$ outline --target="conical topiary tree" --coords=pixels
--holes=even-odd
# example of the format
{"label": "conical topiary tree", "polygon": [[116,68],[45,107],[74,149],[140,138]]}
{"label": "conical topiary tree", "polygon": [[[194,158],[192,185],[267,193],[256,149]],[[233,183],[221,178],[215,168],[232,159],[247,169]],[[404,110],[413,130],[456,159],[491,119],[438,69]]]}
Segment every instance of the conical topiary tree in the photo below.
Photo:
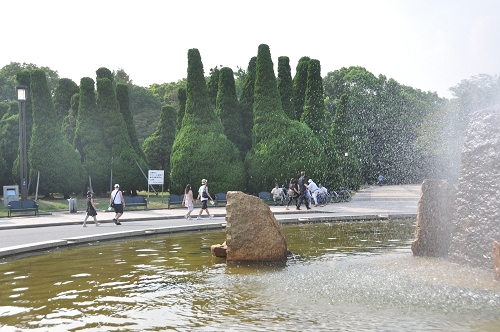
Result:
{"label": "conical topiary tree", "polygon": [[253,144],[252,150],[247,154],[245,162],[248,173],[248,191],[255,193],[263,190],[268,191],[277,183],[288,183],[290,177],[297,177],[302,169],[311,177],[321,181],[326,168],[326,162],[322,146],[311,130],[303,123],[289,119],[283,111],[275,77],[269,47],[263,44],[259,46],[257,60],[253,111],[254,115]]}
{"label": "conical topiary tree", "polygon": [[79,97],[79,93],[75,93],[71,98],[70,103],[70,108],[68,114],[63,118],[62,123],[61,130],[63,134],[68,140],[72,144],[74,143],[74,139],[76,128],[76,121],[78,114]]}
{"label": "conical topiary tree", "polygon": [[244,158],[245,146],[244,148],[245,140],[242,125],[242,123],[239,106],[236,94],[236,90],[233,70],[227,67],[220,68],[219,78],[217,100],[215,112],[219,116],[224,127],[224,132],[228,139],[234,143]]}
{"label": "conical topiary tree", "polygon": [[[108,74],[109,70],[105,70],[101,68],[97,71],[98,77],[102,74],[102,78],[97,78],[97,107],[102,123],[102,128],[104,135],[104,142],[108,150],[108,155],[112,157],[113,182],[120,183],[120,188],[133,193],[138,189],[147,188],[147,181],[137,165],[140,160],[133,147],[129,138],[126,123],[120,111],[114,88]],[[146,165],[141,165],[144,171]]]}
{"label": "conical topiary tree", "polygon": [[288,56],[282,56],[278,58],[278,88],[280,95],[282,106],[285,113],[290,119],[294,120],[296,119],[295,114],[296,111],[293,102],[293,82],[291,74],[291,69]]}
{"label": "conical topiary tree", "polygon": [[179,104],[178,105],[177,115],[176,122],[176,132],[180,131],[180,130],[182,126],[182,121],[184,117],[185,112],[186,100],[187,97],[185,88],[179,88],[177,94]]}
{"label": "conical topiary tree", "polygon": [[207,83],[208,93],[209,98],[210,102],[214,109],[216,107],[216,103],[218,91],[219,76],[220,74],[219,68],[216,66],[215,68],[211,68],[209,78]]}
{"label": "conical topiary tree", "polygon": [[90,175],[92,182],[92,188],[94,192],[99,193],[106,192],[110,186],[111,155],[105,144],[101,117],[98,111],[96,101],[95,86],[94,79],[87,77],[83,77],[80,82],[80,87],[77,118],[75,131],[74,144],[80,154],[82,164],[86,173],[86,178]]}
{"label": "conical topiary tree", "polygon": [[30,92],[32,100],[33,114],[33,127],[32,138],[28,152],[28,156],[30,167],[30,179],[36,179],[38,170],[40,172],[39,191],[45,194],[57,192],[62,193],[67,197],[72,193],[78,192],[82,187],[85,180],[78,153],[62,135],[48,87],[45,72],[39,68],[31,72],[31,79]]}
{"label": "conical topiary tree", "polygon": [[159,121],[156,129],[154,133],[143,142],[142,149],[143,149],[150,167],[155,170],[164,170],[164,189],[168,191],[170,188],[170,182],[169,178],[170,170],[170,158],[172,150],[172,146],[175,138],[176,130],[175,126],[176,112],[174,108],[168,104],[162,107]]}
{"label": "conical topiary tree", "polygon": [[308,66],[308,73],[305,98],[304,107],[304,113],[302,114],[301,121],[306,123],[313,132],[320,137],[328,131],[329,131],[327,124],[327,115],[324,101],[323,84],[321,74],[321,66],[319,60],[311,59]]}
{"label": "conical topiary tree", "polygon": [[256,61],[257,57],[252,57],[248,64],[247,73],[242,93],[240,100],[240,112],[242,120],[243,132],[245,138],[244,153],[248,152],[252,146],[253,118],[254,87],[255,83],[256,65]]}
{"label": "conical topiary tree", "polygon": [[300,121],[302,114],[305,101],[305,95],[307,87],[308,66],[310,59],[309,57],[302,57],[299,61],[296,68],[296,73],[293,80],[293,101],[295,109],[295,119]]}
{"label": "conical topiary tree", "polygon": [[10,184],[14,183],[19,184],[20,177],[19,160],[19,121],[18,104],[17,100],[12,102],[8,103],[8,109],[0,121],[0,150],[2,150],[4,159],[6,163],[6,172],[5,176],[7,183],[4,184]]}
{"label": "conical topiary tree", "polygon": [[71,98],[74,94],[79,92],[79,87],[75,82],[70,79],[66,78],[61,78],[58,82],[55,89],[54,94],[54,106],[57,118],[60,124],[63,120],[68,114],[71,106]]}
{"label": "conical topiary tree", "polygon": [[224,192],[231,190],[244,190],[244,183],[245,175],[242,161],[240,159],[239,152],[235,145],[226,137],[220,120],[216,115],[210,103],[204,76],[200,53],[197,49],[189,49],[188,54],[187,87],[187,97],[185,113],[181,129],[176,136],[172,150],[171,161],[171,193],[182,193],[186,184],[191,183],[195,189],[203,178],[208,179],[211,193]]}

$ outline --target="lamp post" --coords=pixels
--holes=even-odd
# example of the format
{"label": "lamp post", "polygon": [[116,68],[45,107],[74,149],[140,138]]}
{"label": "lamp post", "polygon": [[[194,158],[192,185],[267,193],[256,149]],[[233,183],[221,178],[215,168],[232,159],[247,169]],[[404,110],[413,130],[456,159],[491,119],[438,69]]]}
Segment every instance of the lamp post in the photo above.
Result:
{"label": "lamp post", "polygon": [[16,86],[17,93],[18,97],[19,111],[19,149],[20,153],[19,162],[20,167],[21,189],[21,201],[27,201],[27,171],[27,149],[26,126],[26,106],[27,86]]}
{"label": "lamp post", "polygon": [[348,191],[348,162],[347,164],[348,156],[348,152],[345,152],[345,163],[346,179],[346,188]]}

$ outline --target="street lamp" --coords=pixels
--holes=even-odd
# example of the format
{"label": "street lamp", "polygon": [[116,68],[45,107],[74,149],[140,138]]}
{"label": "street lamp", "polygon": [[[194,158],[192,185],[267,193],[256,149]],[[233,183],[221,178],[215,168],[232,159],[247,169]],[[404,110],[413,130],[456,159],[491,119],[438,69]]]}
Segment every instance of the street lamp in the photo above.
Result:
{"label": "street lamp", "polygon": [[21,189],[21,201],[26,201],[27,199],[27,158],[27,144],[26,121],[26,104],[27,87],[22,85],[16,87],[18,97],[19,111],[19,148],[20,154],[19,161],[20,167]]}
{"label": "street lamp", "polygon": [[346,178],[346,188],[348,191],[348,162],[347,164],[348,156],[348,152],[345,152],[345,162]]}

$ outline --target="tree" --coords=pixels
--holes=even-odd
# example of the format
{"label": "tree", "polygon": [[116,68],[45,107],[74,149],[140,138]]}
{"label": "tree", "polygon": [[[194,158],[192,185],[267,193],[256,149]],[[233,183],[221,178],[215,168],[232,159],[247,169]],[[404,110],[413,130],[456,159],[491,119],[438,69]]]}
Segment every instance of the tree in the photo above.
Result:
{"label": "tree", "polygon": [[290,65],[289,58],[285,56],[278,57],[278,89],[279,89],[282,106],[285,113],[290,119],[295,120],[295,112],[296,112],[293,101],[293,82],[291,74],[291,69]]}
{"label": "tree", "polygon": [[233,72],[230,68],[226,67],[220,68],[219,78],[217,100],[215,112],[219,117],[224,128],[224,132],[228,139],[234,143],[244,158],[245,146],[245,138],[243,132],[241,116],[238,102],[236,94],[235,83]]}
{"label": "tree", "polygon": [[243,132],[244,136],[246,140],[244,146],[244,153],[248,152],[252,146],[253,116],[254,88],[255,83],[256,65],[257,57],[252,57],[249,62],[247,70],[247,73],[242,93],[240,100],[240,112],[242,120]]}
{"label": "tree", "polygon": [[96,101],[95,86],[94,79],[85,77],[80,80],[78,108],[74,140],[74,145],[80,154],[80,159],[86,173],[86,177],[90,176],[92,180],[92,188],[94,192],[99,193],[106,192],[109,188],[111,161],[111,156],[108,149],[105,145],[101,114],[98,111]]}
{"label": "tree", "polygon": [[79,97],[80,99],[79,93],[75,93],[70,100],[70,106],[68,114],[63,118],[62,123],[61,130],[63,134],[68,140],[72,145],[74,142],[76,127],[77,115],[78,117]]}
{"label": "tree", "polygon": [[179,88],[178,91],[178,95],[177,93],[179,103],[178,106],[177,116],[176,121],[176,132],[180,131],[185,112],[186,101],[187,97],[186,90],[185,88]]}
{"label": "tree", "polygon": [[[110,79],[111,72],[105,68],[100,68],[96,71],[97,75],[97,107],[101,121],[102,121],[101,128],[104,134],[104,142],[108,151],[108,155],[112,157],[113,182],[119,183],[122,190],[127,190],[133,193],[138,189],[147,188],[147,181],[142,174],[136,163],[140,163],[142,161],[136,153],[131,143],[127,130],[127,126],[119,108],[115,90]],[[147,169],[146,165],[142,164],[141,167]]]}
{"label": "tree", "polygon": [[218,91],[218,87],[220,71],[218,67],[213,68],[210,69],[210,73],[207,84],[209,98],[210,102],[214,109],[216,106],[216,102]]}
{"label": "tree", "polygon": [[317,179],[323,179],[326,171],[326,162],[322,146],[311,130],[303,123],[289,119],[283,111],[272,62],[269,47],[262,43],[258,49],[254,95],[253,115],[254,113],[253,144],[252,148],[246,156],[245,162],[248,172],[248,190],[254,193],[274,187],[274,183],[287,183],[290,177],[296,177],[304,169],[310,177]]}
{"label": "tree", "polygon": [[306,56],[301,58],[300,58],[296,68],[296,73],[293,80],[293,103],[295,107],[295,119],[300,120],[302,115],[305,99],[305,95],[307,87],[308,66],[310,58]]}
{"label": "tree", "polygon": [[244,183],[245,175],[242,161],[240,159],[239,152],[235,145],[223,134],[223,127],[221,121],[215,114],[210,102],[204,76],[200,53],[197,49],[189,49],[188,54],[187,101],[182,127],[175,139],[172,150],[171,159],[171,193],[181,193],[187,183],[193,183],[205,177],[211,183],[210,188],[212,193],[225,192],[231,190],[244,190]]}
{"label": "tree", "polygon": [[28,152],[28,156],[30,168],[30,179],[36,178],[36,172],[40,172],[39,190],[43,193],[47,194],[56,192],[60,192],[69,198],[69,194],[76,192],[81,188],[84,182],[84,177],[83,170],[79,161],[79,157],[78,153],[62,135],[57,119],[44,71],[40,69],[36,69],[31,72],[31,77],[30,94],[32,99],[33,115],[33,132]]}
{"label": "tree", "polygon": [[78,86],[75,82],[70,79],[63,78],[58,81],[55,89],[54,96],[54,106],[56,113],[56,117],[61,124],[63,118],[68,115],[71,105],[71,98],[74,94],[79,92]]}
{"label": "tree", "polygon": [[123,83],[117,83],[116,88],[116,94],[119,107],[122,116],[125,122],[129,139],[138,157],[144,161],[145,160],[145,156],[140,144],[139,143],[138,138],[134,124],[134,120],[130,108],[129,92],[128,85]]}
{"label": "tree", "polygon": [[176,112],[174,108],[168,104],[162,107],[157,129],[152,135],[145,140],[142,147],[146,156],[148,163],[152,169],[159,170],[164,170],[164,188],[169,191],[170,187],[170,182],[169,178],[170,170],[170,158],[176,131],[175,124]]}
{"label": "tree", "polygon": [[319,60],[311,59],[308,65],[308,72],[304,108],[304,113],[302,114],[301,121],[306,123],[319,138],[323,137],[329,131],[329,127],[327,124],[327,115],[325,109],[323,89],[323,82],[321,76],[321,66]]}
{"label": "tree", "polygon": [[[0,121],[0,149],[2,152],[2,156],[5,162],[5,168],[1,174],[0,172],[0,182],[4,185],[9,185],[15,183],[19,183],[19,176],[14,177],[14,174],[19,175],[19,167],[14,168],[15,161],[19,156],[19,126],[18,103],[17,101],[1,104],[8,106]],[[19,166],[19,161],[16,165]]]}

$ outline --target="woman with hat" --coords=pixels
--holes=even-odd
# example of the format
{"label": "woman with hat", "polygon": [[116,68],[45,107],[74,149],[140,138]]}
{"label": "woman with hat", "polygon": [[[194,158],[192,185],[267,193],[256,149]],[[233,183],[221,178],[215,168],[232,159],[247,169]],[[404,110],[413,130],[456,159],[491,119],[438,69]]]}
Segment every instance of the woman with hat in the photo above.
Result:
{"label": "woman with hat", "polygon": [[83,223],[83,227],[87,227],[86,222],[89,216],[92,216],[94,220],[96,226],[98,226],[101,224],[97,222],[96,216],[97,214],[95,205],[99,203],[94,203],[93,197],[93,193],[91,191],[87,191],[87,199],[86,216]]}
{"label": "woman with hat", "polygon": [[213,201],[213,200],[209,193],[207,185],[207,181],[206,179],[202,179],[202,185],[199,189],[197,198],[197,202],[201,199],[202,206],[197,217],[197,220],[202,220],[201,215],[203,211],[204,210],[205,210],[211,220],[214,216],[210,214],[207,207],[208,198]]}

